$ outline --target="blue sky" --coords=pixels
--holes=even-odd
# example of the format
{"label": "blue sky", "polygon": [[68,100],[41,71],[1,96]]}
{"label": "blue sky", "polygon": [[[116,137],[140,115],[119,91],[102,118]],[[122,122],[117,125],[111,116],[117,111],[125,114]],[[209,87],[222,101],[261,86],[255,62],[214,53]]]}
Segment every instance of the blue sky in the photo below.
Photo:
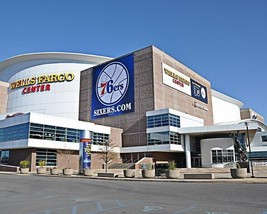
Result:
{"label": "blue sky", "polygon": [[243,102],[246,107],[250,107],[267,118],[267,97],[266,93],[267,71],[267,0],[111,0],[44,0],[0,0],[0,61],[19,54],[45,51],[54,52],[64,51],[93,54],[113,57],[117,57],[150,45],[154,45],[186,65],[210,81],[214,89],[231,96]]}

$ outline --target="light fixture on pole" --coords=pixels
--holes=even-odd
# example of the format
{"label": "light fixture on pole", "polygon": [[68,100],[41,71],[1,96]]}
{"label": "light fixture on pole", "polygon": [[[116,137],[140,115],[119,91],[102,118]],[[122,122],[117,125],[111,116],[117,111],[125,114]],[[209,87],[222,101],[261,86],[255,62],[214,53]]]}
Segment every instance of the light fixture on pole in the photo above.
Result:
{"label": "light fixture on pole", "polygon": [[246,129],[247,133],[247,138],[249,149],[249,154],[251,169],[252,174],[251,178],[255,178],[253,168],[252,158],[251,151],[251,147],[249,138],[248,123],[249,122],[245,122]]}

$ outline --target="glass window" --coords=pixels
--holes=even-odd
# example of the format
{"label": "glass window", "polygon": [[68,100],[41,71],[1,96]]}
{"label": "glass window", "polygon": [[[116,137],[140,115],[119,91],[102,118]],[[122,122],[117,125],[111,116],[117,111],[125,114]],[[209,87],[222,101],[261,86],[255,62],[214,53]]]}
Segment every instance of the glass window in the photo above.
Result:
{"label": "glass window", "polygon": [[57,164],[57,151],[55,150],[42,149],[38,149],[36,153],[36,166],[38,166],[39,161],[43,160],[45,161],[47,166],[56,166]]}
{"label": "glass window", "polygon": [[61,127],[56,127],[56,141],[61,141],[66,142],[67,140],[67,128]]}
{"label": "glass window", "polygon": [[151,133],[147,134],[147,144],[149,145],[166,144],[181,144],[180,139],[180,135],[178,133],[170,132],[154,132],[156,133]]}
{"label": "glass window", "polygon": [[176,144],[180,145],[181,143],[180,138],[180,134],[174,132],[170,132],[170,144]]}
{"label": "glass window", "polygon": [[103,145],[107,142],[109,141],[109,134],[106,134],[93,132],[92,135],[92,143],[95,145]]}
{"label": "glass window", "polygon": [[56,131],[54,130],[56,130],[55,126],[52,126],[44,125],[44,139],[47,140],[55,140]]}
{"label": "glass window", "polygon": [[[265,151],[261,151],[263,152],[251,152],[251,157],[254,159],[263,160],[267,160],[267,152]],[[249,156],[249,153],[248,154]]]}
{"label": "glass window", "polygon": [[267,135],[263,135],[262,138],[262,142],[267,142]]}
{"label": "glass window", "polygon": [[0,152],[1,156],[0,157],[0,163],[4,164],[8,164],[9,160],[9,150],[3,150],[1,151]]}
{"label": "glass window", "polygon": [[223,150],[217,150],[217,159],[218,163],[222,163],[223,162],[222,151]]}
{"label": "glass window", "polygon": [[233,150],[213,150],[211,151],[212,157],[212,163],[222,163],[233,162],[234,160],[234,154]]}
{"label": "glass window", "polygon": [[79,130],[73,129],[69,129],[68,127],[67,132],[67,141],[70,142],[79,142]]}
{"label": "glass window", "polygon": [[178,127],[179,129],[180,125],[180,117],[176,115],[170,114],[161,114],[163,115],[159,115],[151,116],[147,117],[147,127],[150,128],[166,126],[171,126]]}
{"label": "glass window", "polygon": [[44,129],[43,125],[39,124],[31,123],[30,126],[30,138],[39,139],[43,139],[44,137]]}
{"label": "glass window", "polygon": [[147,127],[150,128],[160,127],[165,126],[169,126],[180,127],[180,117],[176,115],[170,114],[163,114],[159,115],[151,116],[147,117]]}
{"label": "glass window", "polygon": [[30,138],[57,141],[70,142],[74,142],[78,143],[79,141],[79,134],[80,130],[63,127],[58,127],[54,126],[46,125],[31,123],[30,126]]}
{"label": "glass window", "polygon": [[212,163],[217,163],[218,162],[217,159],[217,154],[216,150],[212,150]]}
{"label": "glass window", "polygon": [[29,123],[23,123],[25,124],[21,124],[13,126],[2,128],[0,130],[0,142],[14,141],[17,140],[27,139],[29,134]]}

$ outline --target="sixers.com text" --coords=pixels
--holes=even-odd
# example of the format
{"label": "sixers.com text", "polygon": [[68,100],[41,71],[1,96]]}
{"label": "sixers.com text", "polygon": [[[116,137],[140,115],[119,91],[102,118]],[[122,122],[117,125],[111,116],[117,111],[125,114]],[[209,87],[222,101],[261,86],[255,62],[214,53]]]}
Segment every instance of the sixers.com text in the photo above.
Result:
{"label": "sixers.com text", "polygon": [[128,111],[126,110],[131,110],[132,108],[131,104],[133,103],[126,103],[124,104],[123,104],[115,106],[108,107],[100,109],[94,110],[94,116],[99,116],[109,114],[109,115],[114,113]]}

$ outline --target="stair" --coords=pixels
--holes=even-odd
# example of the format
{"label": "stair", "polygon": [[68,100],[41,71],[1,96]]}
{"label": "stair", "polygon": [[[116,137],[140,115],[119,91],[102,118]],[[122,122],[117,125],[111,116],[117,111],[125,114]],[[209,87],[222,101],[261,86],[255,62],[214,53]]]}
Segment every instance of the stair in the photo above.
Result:
{"label": "stair", "polygon": [[112,164],[110,167],[109,165],[109,169],[127,169],[134,168],[135,163],[134,165],[134,163],[116,163]]}

